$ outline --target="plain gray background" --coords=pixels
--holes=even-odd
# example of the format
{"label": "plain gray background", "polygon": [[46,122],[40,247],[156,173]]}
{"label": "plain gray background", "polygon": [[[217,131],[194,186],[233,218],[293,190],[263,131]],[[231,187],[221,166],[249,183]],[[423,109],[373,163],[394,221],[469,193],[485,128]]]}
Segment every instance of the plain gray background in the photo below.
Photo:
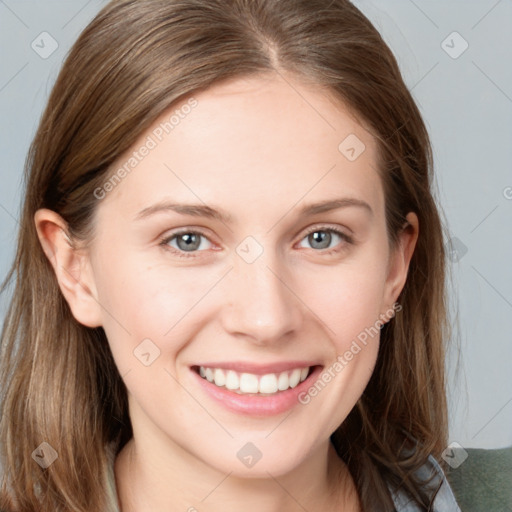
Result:
{"label": "plain gray background", "polygon": [[[449,1],[445,0],[357,0],[356,4],[375,24],[395,53],[405,79],[417,102],[428,126],[433,142],[439,201],[445,214],[453,285],[450,293],[455,332],[461,351],[453,350],[448,357],[450,416],[450,439],[465,447],[499,448],[512,444],[512,338],[510,327],[512,310],[512,0]],[[22,189],[22,171],[27,151],[46,100],[64,57],[82,29],[106,2],[99,0],[0,0],[0,279],[5,276],[13,256]],[[0,297],[0,319],[5,311],[8,298]]]}

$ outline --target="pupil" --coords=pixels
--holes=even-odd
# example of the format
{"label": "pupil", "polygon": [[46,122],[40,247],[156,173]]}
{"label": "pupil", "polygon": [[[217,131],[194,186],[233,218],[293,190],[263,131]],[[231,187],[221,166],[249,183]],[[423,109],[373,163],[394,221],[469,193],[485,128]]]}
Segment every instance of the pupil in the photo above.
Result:
{"label": "pupil", "polygon": [[199,239],[197,235],[190,233],[186,233],[188,234],[183,234],[178,237],[177,242],[180,249],[189,250],[197,249],[199,245],[198,243]]}
{"label": "pupil", "polygon": [[319,243],[322,246],[316,248],[318,248],[323,249],[328,247],[330,244],[330,240],[331,234],[325,231],[319,231],[311,234],[310,237],[312,237],[313,242],[312,244],[310,239],[311,244],[314,248],[314,243]]}

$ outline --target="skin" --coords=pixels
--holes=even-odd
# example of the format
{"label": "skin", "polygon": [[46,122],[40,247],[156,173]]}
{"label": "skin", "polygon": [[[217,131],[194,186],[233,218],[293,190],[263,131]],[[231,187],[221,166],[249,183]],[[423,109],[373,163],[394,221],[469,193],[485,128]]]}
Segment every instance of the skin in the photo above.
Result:
{"label": "skin", "polygon": [[[244,360],[265,363],[309,358],[329,367],[360,333],[393,306],[403,286],[418,234],[417,217],[410,213],[396,249],[391,250],[386,231],[383,187],[377,171],[377,147],[374,139],[341,103],[335,103],[322,89],[273,74],[221,83],[195,96],[199,104],[99,203],[95,217],[95,235],[86,248],[66,241],[66,222],[47,209],[37,211],[35,222],[41,242],[54,266],[59,285],[77,321],[89,327],[103,326],[127,389],[134,436],[117,457],[115,471],[122,511],[235,511],[360,510],[351,476],[328,439],[355,405],[370,378],[378,355],[378,336],[372,339],[310,403],[272,417],[250,417],[233,412],[212,401],[201,389],[189,367],[203,361]],[[231,222],[164,211],[135,221],[139,211],[165,200],[182,203],[203,203],[231,214]],[[203,231],[206,236],[191,257],[180,257],[177,238],[161,247],[160,240],[182,228]],[[353,198],[366,202],[372,210],[353,205],[304,217],[297,215],[303,205],[334,198]],[[319,248],[306,229],[318,226],[318,231],[336,227],[352,238],[352,243],[333,234],[328,249]],[[337,148],[349,134],[355,134],[367,147],[355,161],[349,161]],[[161,353],[149,367],[133,356],[134,348],[149,337]],[[248,235],[255,239],[264,252],[250,264],[235,251]],[[249,469],[235,455],[249,441],[258,447],[263,457]],[[161,117],[114,166],[118,169],[175,107]]]}

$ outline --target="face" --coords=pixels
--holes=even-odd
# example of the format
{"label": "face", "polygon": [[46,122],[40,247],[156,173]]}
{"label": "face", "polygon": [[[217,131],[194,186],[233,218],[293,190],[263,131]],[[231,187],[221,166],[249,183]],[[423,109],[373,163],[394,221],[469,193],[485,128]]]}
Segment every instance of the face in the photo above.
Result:
{"label": "face", "polygon": [[[377,169],[377,147],[374,139],[341,104],[334,103],[321,89],[295,81],[292,85],[273,75],[222,83],[167,111],[113,167],[120,178],[98,192],[94,237],[87,254],[87,271],[83,274],[93,299],[85,323],[102,325],[128,392],[133,429],[153,441],[152,446],[168,446],[219,470],[252,477],[281,474],[302,463],[326,442],[354,406],[371,376],[378,355],[379,336],[367,334],[390,310],[399,293],[407,270],[403,252],[390,250],[386,228],[383,189]],[[248,457],[258,457],[262,457],[252,468]],[[180,113],[166,126],[176,109]]]}

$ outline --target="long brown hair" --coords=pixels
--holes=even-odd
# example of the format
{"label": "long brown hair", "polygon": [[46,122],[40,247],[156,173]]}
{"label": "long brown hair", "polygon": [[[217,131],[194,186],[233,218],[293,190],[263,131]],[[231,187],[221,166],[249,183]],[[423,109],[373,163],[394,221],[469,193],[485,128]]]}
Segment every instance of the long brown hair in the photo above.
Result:
{"label": "long brown hair", "polygon": [[[104,183],[113,163],[171,105],[226,79],[285,70],[312,84],[319,85],[352,109],[378,141],[380,156],[379,169],[385,190],[388,237],[393,245],[408,212],[416,212],[421,229],[405,286],[399,298],[402,309],[381,331],[381,346],[375,371],[361,399],[331,439],[353,475],[364,510],[393,511],[388,485],[401,486],[426,511],[432,498],[413,474],[432,454],[438,458],[446,443],[446,405],[444,375],[444,341],[446,337],[442,227],[432,194],[432,156],[428,134],[420,114],[402,78],[394,56],[367,18],[347,0],[117,0],[108,4],[81,34],[62,67],[29,152],[25,171],[26,189],[15,261],[2,289],[15,285],[3,328],[0,380],[3,395],[0,428],[3,469],[0,508],[28,512],[114,510],[109,494],[107,445],[119,448],[132,436],[125,386],[115,366],[103,328],[86,328],[75,320],[57,284],[56,276],[38,241],[33,214],[42,207],[58,212],[68,224],[70,234],[80,240],[89,239],[97,199],[93,191]],[[35,463],[31,454],[44,441],[58,452],[58,459],[45,470]]]}

